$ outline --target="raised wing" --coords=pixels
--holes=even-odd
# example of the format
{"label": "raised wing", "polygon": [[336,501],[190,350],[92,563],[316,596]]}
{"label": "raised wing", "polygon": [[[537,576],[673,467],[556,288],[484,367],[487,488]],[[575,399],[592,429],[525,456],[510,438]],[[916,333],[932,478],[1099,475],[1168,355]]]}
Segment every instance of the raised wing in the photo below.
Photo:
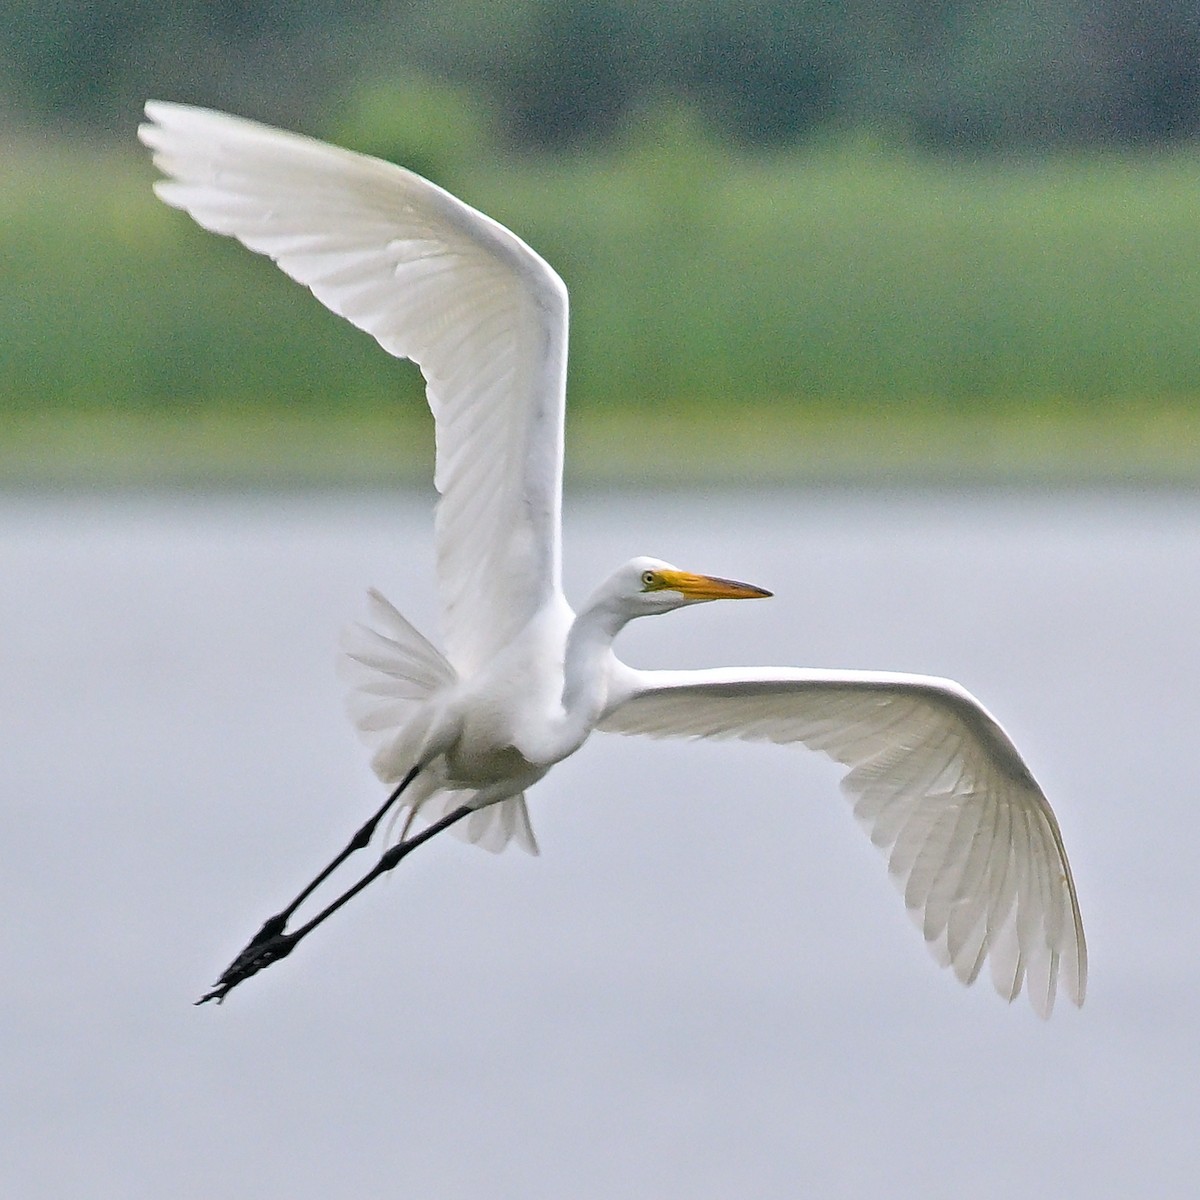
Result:
{"label": "raised wing", "polygon": [[467,676],[505,644],[547,600],[561,596],[559,540],[567,327],[567,290],[553,270],[511,232],[431,183],[395,165],[231,116],[192,107],[151,101],[139,135],[168,179],[155,187],[163,201],[187,211],[201,225],[268,256],[330,309],[372,335],[387,352],[419,363],[436,423],[437,553],[443,624],[450,661]]}
{"label": "raised wing", "polygon": [[936,957],[970,985],[988,959],[995,988],[1011,1001],[1025,986],[1034,1009],[1044,1017],[1051,1012],[1059,982],[1076,1005],[1083,1002],[1086,986],[1086,947],[1077,898],[1059,827],[1045,796],[1001,727],[967,691],[947,680],[889,673],[787,669],[723,669],[702,671],[644,672],[621,667],[614,677],[610,703],[597,728],[618,733],[802,743],[851,768],[841,783],[875,844],[888,854],[889,867]]}

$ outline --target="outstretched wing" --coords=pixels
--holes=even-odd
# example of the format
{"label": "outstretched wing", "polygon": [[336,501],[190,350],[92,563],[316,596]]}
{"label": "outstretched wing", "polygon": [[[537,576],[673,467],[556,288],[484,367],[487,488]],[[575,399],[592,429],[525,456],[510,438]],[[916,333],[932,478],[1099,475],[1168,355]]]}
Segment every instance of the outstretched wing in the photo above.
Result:
{"label": "outstretched wing", "polygon": [[1076,1004],[1082,1004],[1086,986],[1086,947],[1077,898],[1059,827],[1044,795],[1003,729],[969,693],[951,681],[892,673],[787,669],[728,669],[670,672],[636,671],[619,666],[599,729],[629,734],[800,742],[851,768],[841,783],[876,845],[889,854],[889,867],[935,955],[965,983],[974,982],[986,958],[997,990],[1011,1001],[1025,985],[1036,1012],[1049,1016],[1059,984]]}
{"label": "outstretched wing", "polygon": [[168,179],[155,187],[163,201],[185,210],[203,226],[268,256],[332,310],[375,337],[385,351],[420,364],[436,423],[437,553],[444,630],[450,661],[466,676],[508,642],[538,608],[561,595],[559,533],[567,325],[567,290],[553,270],[515,235],[442,189],[395,165],[224,114],[177,104],[150,102],[139,135]]}

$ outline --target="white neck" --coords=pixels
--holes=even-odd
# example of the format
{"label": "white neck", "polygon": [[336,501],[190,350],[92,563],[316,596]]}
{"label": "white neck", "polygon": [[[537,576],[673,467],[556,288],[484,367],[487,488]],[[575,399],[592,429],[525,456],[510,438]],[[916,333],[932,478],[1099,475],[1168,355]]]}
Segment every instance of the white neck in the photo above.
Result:
{"label": "white neck", "polygon": [[562,702],[569,724],[578,723],[590,730],[602,711],[607,700],[608,668],[613,640],[632,616],[610,599],[602,597],[594,600],[576,616],[568,634],[564,663],[564,686]]}

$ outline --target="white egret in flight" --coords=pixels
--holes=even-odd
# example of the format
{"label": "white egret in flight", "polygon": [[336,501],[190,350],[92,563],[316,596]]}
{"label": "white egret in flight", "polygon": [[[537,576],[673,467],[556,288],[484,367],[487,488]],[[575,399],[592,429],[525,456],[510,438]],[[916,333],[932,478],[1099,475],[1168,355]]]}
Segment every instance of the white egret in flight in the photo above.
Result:
{"label": "white egret in flight", "polygon": [[[510,841],[536,852],[524,792],[596,731],[657,737],[728,738],[806,744],[849,768],[841,784],[903,890],[904,899],[939,960],[970,984],[988,961],[996,989],[1011,1000],[1025,987],[1037,1013],[1049,1015],[1059,986],[1078,1005],[1086,992],[1086,950],[1079,909],[1059,826],[1039,786],[1001,726],[966,690],[945,679],[896,673],[768,667],[643,672],[618,660],[612,644],[628,621],[707,601],[768,596],[762,589],[638,556],[614,570],[576,614],[560,584],[560,511],[567,345],[567,292],[554,270],[509,230],[419,176],[392,164],[213,111],[152,101],[139,134],[165,176],[156,193],[206,227],[269,257],[333,311],[372,335],[388,353],[420,364],[436,426],[436,553],[444,654],[378,594],[370,595],[374,627],[356,629],[345,648],[358,678],[356,721],[377,743],[373,769],[394,788],[386,803],[292,905],[267,921],[204,999],[220,999],[239,982],[278,959],[341,905],[431,835],[459,821],[468,838],[496,851]],[[400,837],[360,881],[304,925],[286,928],[302,900],[354,851],[364,847],[389,808],[406,814]]]}

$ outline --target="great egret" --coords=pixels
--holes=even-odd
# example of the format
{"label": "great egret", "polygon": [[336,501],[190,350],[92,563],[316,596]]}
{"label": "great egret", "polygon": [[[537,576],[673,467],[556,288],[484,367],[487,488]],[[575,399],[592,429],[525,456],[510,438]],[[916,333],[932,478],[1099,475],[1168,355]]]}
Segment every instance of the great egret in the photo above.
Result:
{"label": "great egret", "polygon": [[[356,627],[345,648],[357,678],[357,724],[378,743],[372,767],[395,790],[328,868],[257,934],[203,1000],[216,998],[291,950],[310,930],[426,838],[460,821],[469,839],[497,851],[511,840],[536,853],[523,793],[596,731],[659,737],[707,737],[805,743],[849,768],[841,784],[888,864],[935,955],[969,985],[988,959],[995,987],[1011,1001],[1024,986],[1037,1013],[1049,1015],[1059,984],[1077,1005],[1085,998],[1086,949],[1076,893],[1057,821],[1042,791],[1001,726],[966,690],[945,679],[897,673],[774,668],[642,672],[615,658],[612,642],[629,620],[713,600],[767,596],[764,590],[638,556],[617,569],[576,615],[560,585],[560,511],[567,344],[567,292],[556,272],[514,234],[442,189],[398,166],[228,115],[178,104],[150,102],[139,135],[165,176],[156,193],[204,226],[268,256],[330,309],[372,335],[387,352],[421,365],[436,426],[436,549],[445,655],[378,594],[370,594],[375,627]],[[344,859],[367,843],[392,806],[406,817],[401,833],[372,871],[304,926],[286,931],[297,906]],[[430,823],[411,835],[415,815]]]}

